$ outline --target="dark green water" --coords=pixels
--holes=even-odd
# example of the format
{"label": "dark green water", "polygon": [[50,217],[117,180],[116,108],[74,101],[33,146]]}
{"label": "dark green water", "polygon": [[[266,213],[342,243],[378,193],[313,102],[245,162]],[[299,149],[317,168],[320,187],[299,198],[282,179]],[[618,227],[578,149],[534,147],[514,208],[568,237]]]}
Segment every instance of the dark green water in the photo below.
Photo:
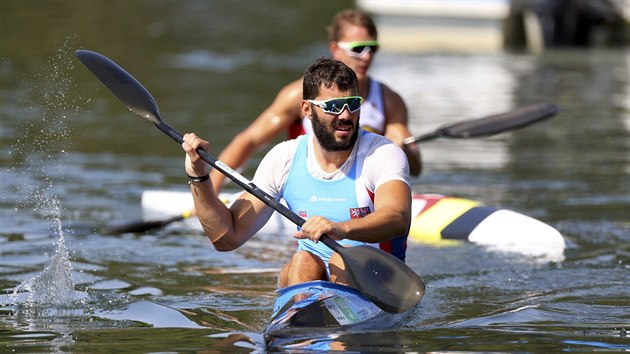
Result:
{"label": "dark green water", "polygon": [[[183,154],[176,144],[126,109],[72,56],[77,48],[101,52],[125,67],[153,93],[166,120],[182,132],[195,131],[210,139],[216,153],[269,104],[280,87],[299,76],[312,59],[327,55],[324,29],[335,12],[353,4],[349,1],[7,1],[0,2],[0,249],[0,343],[6,352],[264,352],[260,334],[271,312],[277,271],[291,251],[286,235],[262,235],[235,253],[217,253],[202,234],[176,227],[141,235],[105,236],[98,231],[102,226],[141,218],[140,195],[146,189],[184,190]],[[398,90],[409,105],[411,126],[418,135],[445,123],[508,111],[534,102],[554,102],[564,111],[550,121],[488,139],[438,140],[422,145],[426,172],[414,182],[414,191],[455,195],[518,211],[549,223],[564,235],[567,243],[563,261],[551,261],[489,250],[470,244],[442,248],[410,242],[407,263],[426,280],[427,293],[406,324],[384,333],[314,333],[270,349],[303,352],[334,348],[352,352],[617,352],[630,350],[630,297],[630,49],[552,50],[538,57],[522,54],[462,55],[438,53],[379,53],[371,74]],[[242,174],[252,176],[260,152]]]}

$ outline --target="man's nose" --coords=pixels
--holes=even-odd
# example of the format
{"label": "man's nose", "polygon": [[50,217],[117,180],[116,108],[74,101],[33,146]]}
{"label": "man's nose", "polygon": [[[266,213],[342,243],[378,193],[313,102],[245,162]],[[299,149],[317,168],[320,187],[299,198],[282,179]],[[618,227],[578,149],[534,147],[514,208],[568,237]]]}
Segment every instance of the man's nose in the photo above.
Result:
{"label": "man's nose", "polygon": [[342,108],[341,112],[338,115],[339,119],[349,119],[351,118],[351,114],[349,106],[346,103]]}

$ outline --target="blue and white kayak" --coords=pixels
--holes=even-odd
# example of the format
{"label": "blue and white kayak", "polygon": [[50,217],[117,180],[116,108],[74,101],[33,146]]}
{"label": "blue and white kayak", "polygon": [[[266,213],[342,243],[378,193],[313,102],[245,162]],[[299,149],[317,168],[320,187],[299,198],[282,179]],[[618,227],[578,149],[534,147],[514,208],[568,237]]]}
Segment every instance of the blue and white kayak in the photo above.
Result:
{"label": "blue and white kayak", "polygon": [[319,328],[317,329],[327,328],[335,331],[341,328],[345,330],[361,324],[365,324],[382,316],[395,316],[384,312],[354,288],[326,281],[312,281],[294,285],[278,290],[272,317],[264,332],[267,337],[287,336],[302,332],[307,329]]}
{"label": "blue and white kayak", "polygon": [[[564,257],[565,242],[563,236],[553,227],[539,220],[512,210],[483,205],[479,202],[467,199],[436,194],[420,194],[414,193],[412,197],[412,221],[409,234],[409,241],[440,246],[459,244],[463,241],[474,243],[492,250],[517,253],[547,261],[562,261]],[[180,191],[147,190],[142,193],[142,206],[146,219],[177,215],[194,207],[190,191]],[[264,234],[276,234],[293,232],[295,225],[275,211],[274,214],[260,232]],[[228,204],[241,194],[237,193],[223,193],[219,196]],[[202,228],[197,220],[188,219],[186,225],[198,229]]]}

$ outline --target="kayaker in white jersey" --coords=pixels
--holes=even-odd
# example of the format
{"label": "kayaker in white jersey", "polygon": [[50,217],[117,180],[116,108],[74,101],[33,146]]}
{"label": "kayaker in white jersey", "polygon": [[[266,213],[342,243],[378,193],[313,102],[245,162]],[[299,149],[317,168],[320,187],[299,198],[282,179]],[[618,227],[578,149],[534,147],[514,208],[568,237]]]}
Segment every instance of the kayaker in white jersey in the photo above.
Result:
{"label": "kayaker in white jersey", "polygon": [[[411,220],[411,198],[409,168],[406,156],[400,148],[384,137],[361,129],[359,125],[362,98],[358,96],[358,82],[354,71],[340,61],[323,58],[315,61],[306,71],[304,75],[300,115],[312,121],[313,133],[280,143],[270,150],[259,165],[253,180],[255,185],[277,200],[284,199],[291,210],[307,221],[293,235],[299,242],[297,250],[281,271],[278,282],[280,288],[307,281],[326,280],[345,284],[349,283],[341,257],[319,242],[321,235],[326,234],[345,246],[353,246],[366,243],[382,249],[404,261],[407,237]],[[200,159],[195,149],[209,150],[209,143],[194,134],[186,134],[182,146],[187,153],[185,166],[199,220],[205,232],[218,251],[231,251],[246,243],[267,221],[274,210],[246,191],[228,208],[218,197],[210,181],[208,164]]]}
{"label": "kayaker in white jersey", "polygon": [[[412,176],[420,175],[422,167],[421,155],[416,144],[402,145],[403,138],[411,136],[408,126],[408,113],[407,108],[401,96],[386,85],[371,78],[366,74],[379,47],[375,23],[369,15],[359,10],[352,9],[340,12],[335,17],[328,30],[331,57],[344,63],[356,72],[359,83],[359,94],[363,99],[363,103],[360,123],[363,128],[385,136],[403,149],[408,159]],[[304,133],[303,116],[301,111],[302,89],[302,77],[281,89],[270,106],[263,111],[244,131],[235,136],[228,146],[223,150],[218,159],[235,169],[240,168],[257,149],[270,142],[277,136],[287,131],[290,139]],[[219,191],[225,178],[220,172],[212,171],[211,176],[215,190]]]}

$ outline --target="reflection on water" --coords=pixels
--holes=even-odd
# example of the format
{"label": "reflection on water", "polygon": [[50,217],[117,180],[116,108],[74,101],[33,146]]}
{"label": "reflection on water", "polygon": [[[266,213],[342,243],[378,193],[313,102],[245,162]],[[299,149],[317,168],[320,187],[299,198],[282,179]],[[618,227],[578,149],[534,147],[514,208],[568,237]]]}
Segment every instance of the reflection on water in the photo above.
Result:
{"label": "reflection on water", "polygon": [[[420,56],[383,55],[378,58],[379,62],[372,74],[400,92],[409,106],[410,126],[415,135],[433,131],[444,125],[458,121],[483,117],[512,110],[520,105],[515,99],[516,73],[513,67],[530,67],[532,62],[521,58],[521,64],[514,63],[520,58],[505,56],[459,56],[447,57],[434,55]],[[506,165],[511,157],[508,150],[509,139],[478,139],[474,141],[458,142],[458,149],[446,149],[438,142],[425,144],[422,148],[423,157],[434,164],[470,168],[500,168]],[[484,97],[492,97],[492,100],[480,99]]]}
{"label": "reflection on water", "polygon": [[[210,137],[217,152],[271,101],[281,85],[297,77],[313,58],[326,54],[324,28],[335,11],[351,4],[340,2],[220,2],[76,2],[57,0],[46,6],[34,1],[2,2],[0,12],[13,14],[0,20],[0,32],[14,41],[0,41],[0,232],[0,338],[8,350],[36,352],[93,352],[114,347],[132,352],[170,351],[247,352],[263,351],[262,331],[272,310],[277,271],[291,252],[292,240],[284,235],[258,235],[246,247],[231,253],[217,253],[201,233],[173,225],[147,234],[107,236],[97,232],[103,226],[142,217],[140,194],[147,189],[180,190],[186,187],[180,148],[128,111],[78,64],[72,53],[79,47],[103,52],[125,66],[154,94],[166,119],[183,131],[196,130]],[[485,139],[439,139],[421,146],[427,171],[414,182],[414,191],[460,195],[492,205],[511,208],[545,221],[561,231],[568,243],[563,262],[552,262],[486,249],[470,244],[446,247],[410,243],[407,262],[427,283],[426,295],[405,325],[391,332],[312,334],[307,337],[278,339],[273,345],[286,350],[303,351],[334,347],[349,351],[500,351],[504,352],[627,351],[629,246],[630,174],[630,55],[627,50],[554,51],[539,57],[518,54],[462,55],[380,53],[372,74],[397,89],[409,104],[411,126],[418,135],[446,123],[498,113],[536,102],[557,102],[564,110],[559,116],[519,131]],[[242,172],[251,177],[254,163]]]}

